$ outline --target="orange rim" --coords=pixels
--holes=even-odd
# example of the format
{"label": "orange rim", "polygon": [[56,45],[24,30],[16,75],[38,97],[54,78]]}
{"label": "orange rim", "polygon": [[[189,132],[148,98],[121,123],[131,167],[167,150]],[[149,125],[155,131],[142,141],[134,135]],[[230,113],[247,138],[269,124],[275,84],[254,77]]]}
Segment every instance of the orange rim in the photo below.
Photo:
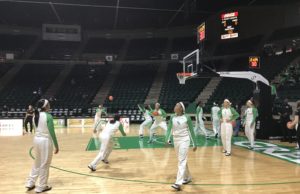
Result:
{"label": "orange rim", "polygon": [[184,76],[185,77],[192,76],[192,73],[186,72],[181,72],[176,74],[178,75],[176,76]]}

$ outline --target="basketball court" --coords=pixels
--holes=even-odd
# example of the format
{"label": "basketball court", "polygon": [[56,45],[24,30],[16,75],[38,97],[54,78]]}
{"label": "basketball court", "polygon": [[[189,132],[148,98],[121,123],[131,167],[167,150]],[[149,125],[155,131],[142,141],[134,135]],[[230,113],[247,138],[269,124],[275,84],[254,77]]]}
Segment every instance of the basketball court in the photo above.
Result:
{"label": "basketball court", "polygon": [[[174,193],[170,187],[176,177],[177,167],[177,160],[173,147],[165,144],[162,136],[158,136],[155,143],[147,144],[147,136],[141,140],[137,135],[137,125],[132,124],[128,137],[119,137],[119,133],[114,140],[114,149],[109,160],[110,164],[100,164],[94,173],[86,167],[98,152],[91,128],[66,128],[56,129],[57,134],[60,145],[60,154],[54,155],[50,172],[49,184],[55,186],[50,193],[144,193]],[[289,156],[290,160],[282,159],[260,152],[264,144],[256,143],[257,148],[251,152],[247,148],[240,146],[242,142],[247,145],[245,137],[236,137],[233,141],[240,144],[233,146],[232,157],[226,157],[221,152],[220,140],[213,137],[207,139],[203,136],[197,136],[198,149],[195,153],[190,150],[188,162],[194,180],[191,184],[184,186],[182,193],[276,193],[298,193],[300,189],[300,161],[292,162],[293,156],[299,156],[300,152],[284,145],[277,150],[269,146],[269,150]],[[25,179],[28,175],[34,156],[32,152],[32,133],[21,137],[1,137],[0,143],[2,160],[1,161],[0,172],[2,175],[0,193],[26,193],[24,187]],[[284,148],[288,148],[289,152],[279,151]],[[274,141],[273,145],[279,145]]]}

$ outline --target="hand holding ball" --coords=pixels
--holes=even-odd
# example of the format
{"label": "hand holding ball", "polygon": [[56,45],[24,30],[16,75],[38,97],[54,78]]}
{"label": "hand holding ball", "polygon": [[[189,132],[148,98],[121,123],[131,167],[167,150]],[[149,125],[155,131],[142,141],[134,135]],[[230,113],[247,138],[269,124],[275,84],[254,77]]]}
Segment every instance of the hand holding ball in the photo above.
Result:
{"label": "hand holding ball", "polygon": [[156,111],[151,114],[154,116],[159,116],[159,113]]}

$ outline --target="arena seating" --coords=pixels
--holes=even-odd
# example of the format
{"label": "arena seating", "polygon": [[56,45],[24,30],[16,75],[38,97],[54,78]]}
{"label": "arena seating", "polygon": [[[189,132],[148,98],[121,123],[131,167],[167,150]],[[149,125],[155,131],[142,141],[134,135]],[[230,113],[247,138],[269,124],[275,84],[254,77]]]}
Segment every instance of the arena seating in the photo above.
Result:
{"label": "arena seating", "polygon": [[62,109],[67,111],[69,110],[71,116],[80,115],[87,112],[87,110],[90,106],[90,104],[94,97],[97,92],[102,85],[106,77],[108,71],[110,67],[106,66],[100,66],[81,64],[79,64],[74,66],[67,78],[55,96],[56,101],[54,103],[53,107],[56,109]]}
{"label": "arena seating", "polygon": [[194,101],[207,84],[209,82],[210,78],[193,79],[188,80],[184,85],[179,84],[176,74],[177,73],[182,71],[182,65],[180,64],[173,64],[173,63],[168,65],[167,74],[165,77],[160,95],[159,100],[160,103],[163,109],[164,109],[168,112],[173,112],[173,108],[176,103],[180,101],[182,101],[185,103],[190,103]]}
{"label": "arena seating", "polygon": [[36,50],[32,57],[32,59],[39,59],[58,60],[70,60],[72,57],[77,48],[79,47],[80,43],[78,42],[73,42],[55,41],[42,41],[38,48]]}
{"label": "arena seating", "polygon": [[109,95],[113,96],[114,98],[112,102],[107,99],[105,102],[104,106],[108,107],[108,112],[115,112],[119,111],[119,113],[123,115],[127,115],[133,112],[137,112],[137,104],[143,104],[145,100],[152,85],[153,80],[157,71],[157,66],[148,64],[144,65],[136,64],[138,65],[128,64],[124,64],[121,68],[120,73],[116,79],[109,93]]}
{"label": "arena seating", "polygon": [[0,107],[7,105],[11,111],[27,108],[28,105],[36,102],[40,97],[47,89],[53,81],[63,67],[63,65],[55,65],[51,64],[47,65],[33,64],[25,64],[20,71],[11,82],[7,84],[5,88],[1,91],[0,96]]}
{"label": "arena seating", "polygon": [[165,38],[151,38],[147,39],[135,39],[131,40],[128,50],[127,54],[126,59],[131,60],[139,60],[144,59],[142,60],[149,59],[162,59],[164,54],[164,50],[166,47],[167,43],[167,39]]}

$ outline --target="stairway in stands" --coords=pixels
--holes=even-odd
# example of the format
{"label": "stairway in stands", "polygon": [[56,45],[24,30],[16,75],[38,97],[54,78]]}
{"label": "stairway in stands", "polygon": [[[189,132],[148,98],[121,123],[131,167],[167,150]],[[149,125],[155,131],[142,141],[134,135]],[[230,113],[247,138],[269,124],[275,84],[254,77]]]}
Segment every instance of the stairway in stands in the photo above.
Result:
{"label": "stairway in stands", "polygon": [[214,92],[217,87],[221,81],[223,79],[220,77],[213,77],[203,90],[199,95],[196,100],[196,102],[201,101],[205,105],[210,97]]}

